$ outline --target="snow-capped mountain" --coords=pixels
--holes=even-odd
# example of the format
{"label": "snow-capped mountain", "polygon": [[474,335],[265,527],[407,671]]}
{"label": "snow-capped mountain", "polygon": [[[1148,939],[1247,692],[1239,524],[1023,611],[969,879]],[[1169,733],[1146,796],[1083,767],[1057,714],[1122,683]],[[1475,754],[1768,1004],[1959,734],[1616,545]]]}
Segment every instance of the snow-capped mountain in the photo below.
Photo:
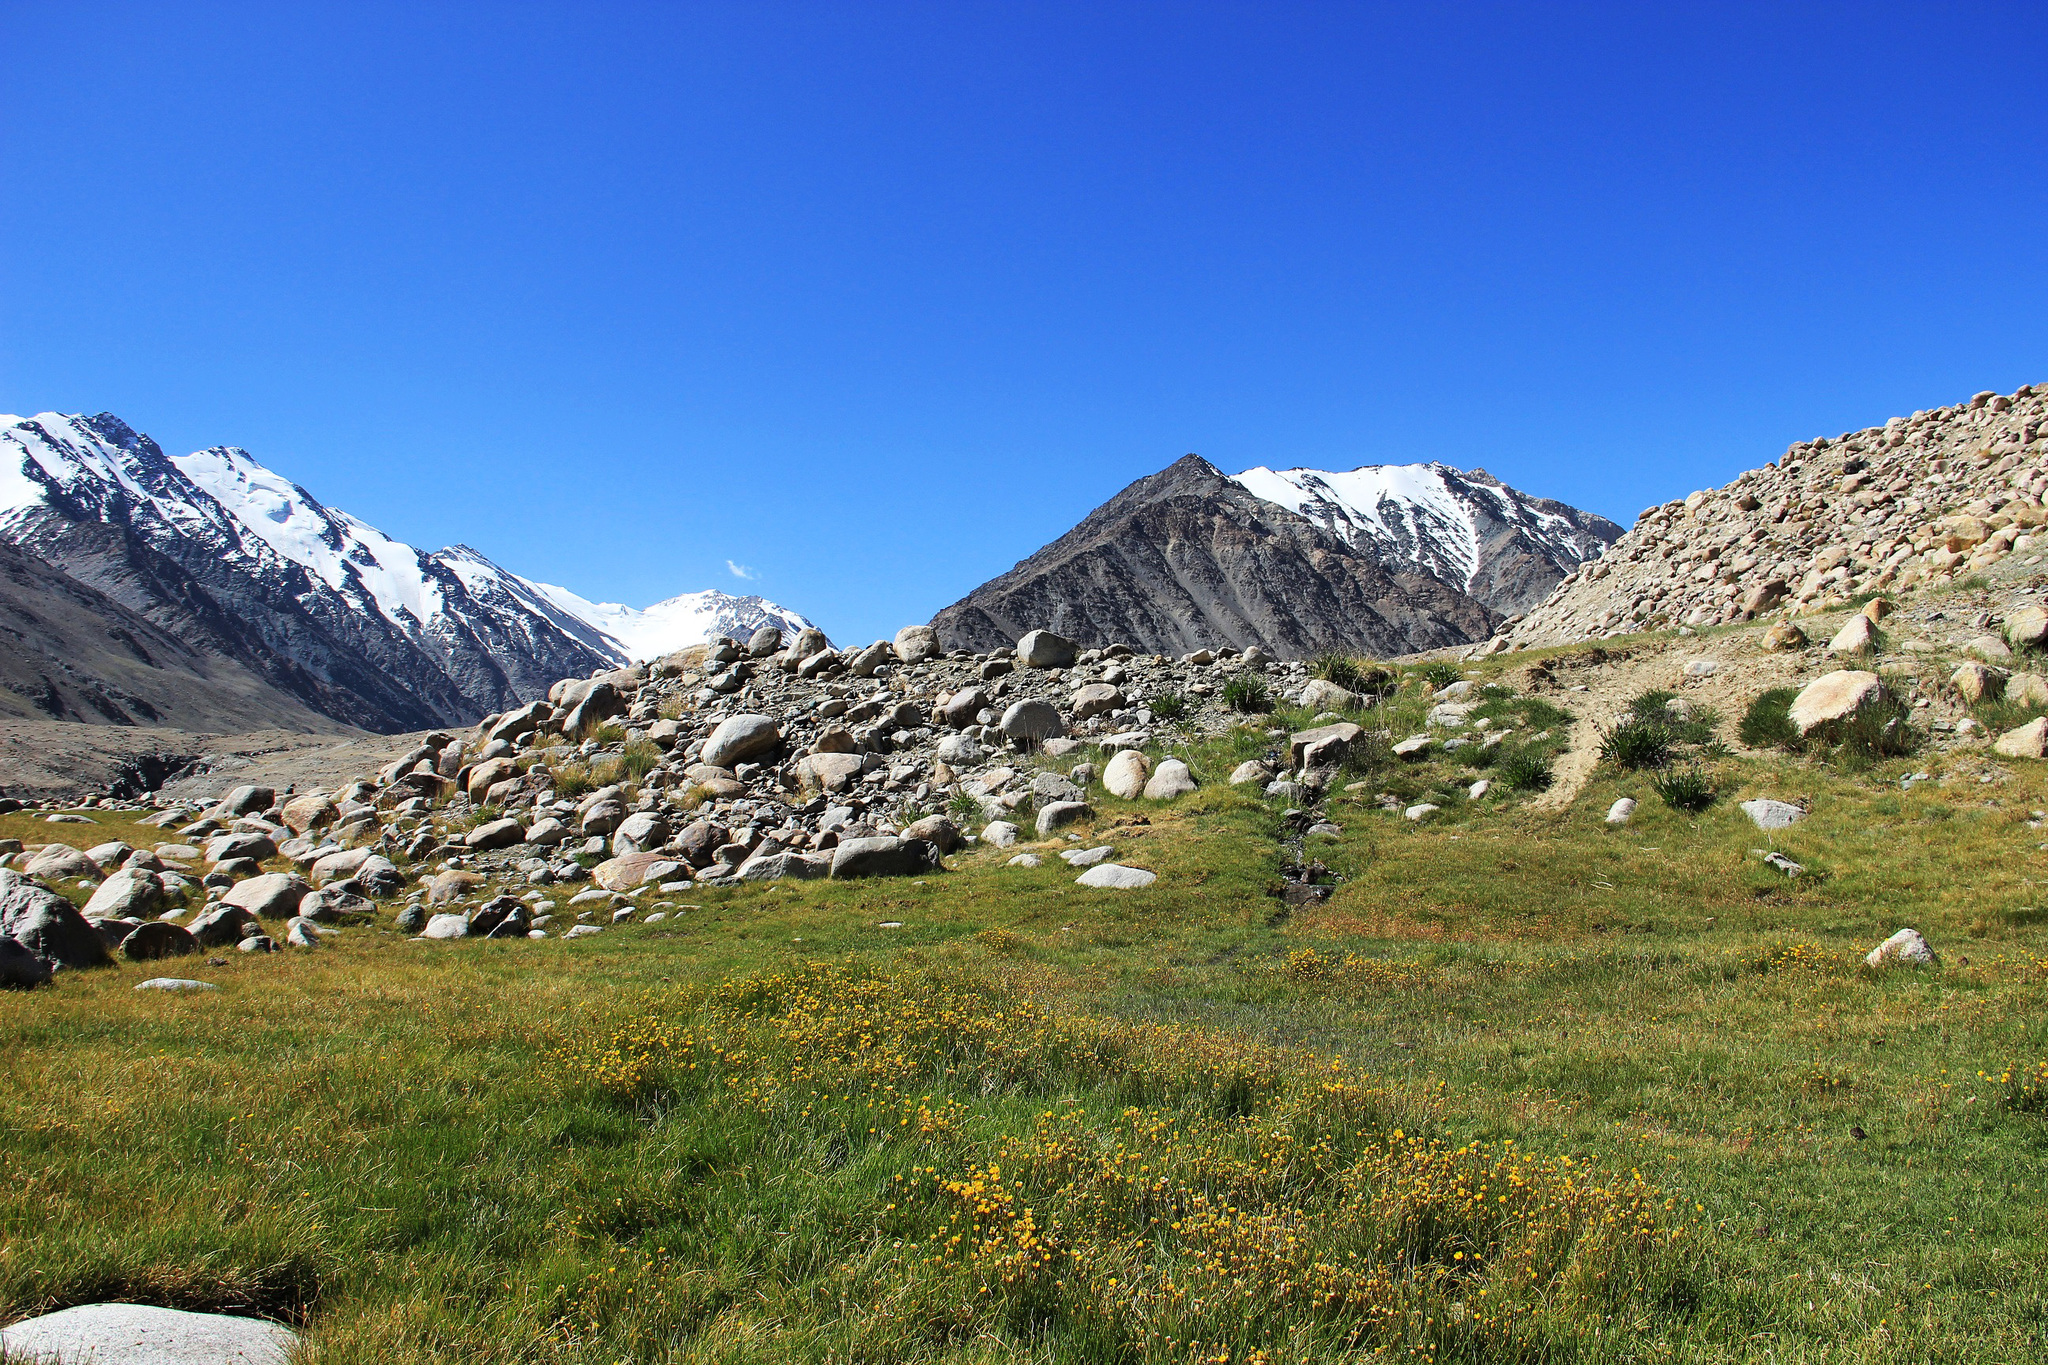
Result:
{"label": "snow-capped mountain", "polygon": [[89,417],[47,413],[28,419],[0,417],[0,535],[202,649],[236,659],[316,711],[366,728],[394,730],[463,723],[542,694],[554,681],[766,623],[803,628],[802,618],[757,598],[708,593],[684,595],[640,613],[520,578],[465,545],[429,554],[335,509],[231,446],[173,458],[110,413]]}
{"label": "snow-capped mountain", "polygon": [[1367,465],[1348,471],[1256,467],[1234,476],[1234,481],[1255,496],[1309,518],[1349,545],[1375,553],[1383,562],[1418,566],[1504,615],[1530,609],[1581,562],[1598,557],[1624,531],[1619,525],[1562,503],[1521,493],[1481,470],[1466,472],[1435,462],[1405,465]]}

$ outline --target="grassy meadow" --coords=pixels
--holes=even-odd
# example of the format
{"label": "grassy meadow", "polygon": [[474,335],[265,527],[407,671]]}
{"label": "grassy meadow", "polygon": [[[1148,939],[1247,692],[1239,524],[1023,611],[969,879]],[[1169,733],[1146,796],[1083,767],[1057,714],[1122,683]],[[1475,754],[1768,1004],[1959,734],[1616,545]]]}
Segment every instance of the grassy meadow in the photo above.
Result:
{"label": "grassy meadow", "polygon": [[[575,941],[412,943],[388,926],[351,930],[322,951],[120,966],[0,999],[0,1314],[115,1298],[272,1315],[305,1328],[311,1361],[2022,1361],[2048,1358],[2048,929],[2040,891],[2042,772],[1975,754],[1893,760],[1852,772],[1806,760],[1702,754],[1721,798],[1697,816],[1666,807],[1643,775],[1604,767],[1568,810],[1539,809],[1527,791],[1463,800],[1477,769],[1448,758],[1363,773],[1327,810],[1345,832],[1306,844],[1337,881],[1327,902],[1288,914],[1275,894],[1288,831],[1277,808],[1220,779],[1302,716],[1287,713],[1189,751],[1204,791],[1164,808],[1103,795],[1085,839],[1161,876],[1144,892],[1090,892],[1063,863],[1016,869],[987,849],[921,880],[701,890],[673,919]],[[1944,959],[1931,971],[1867,972],[1861,955],[1903,924],[1923,930]],[[1808,820],[1766,837],[1734,807],[1752,794],[1811,801]],[[156,831],[51,826],[2,816],[0,836],[157,842]],[[138,979],[168,972],[218,982],[208,994],[136,993]],[[1502,698],[1496,712],[1525,731],[1560,719]],[[1445,807],[1421,824],[1382,808],[1381,796]],[[1790,881],[1754,852],[1776,847],[1812,874]],[[1643,803],[1626,827],[1601,820],[1620,794]]]}

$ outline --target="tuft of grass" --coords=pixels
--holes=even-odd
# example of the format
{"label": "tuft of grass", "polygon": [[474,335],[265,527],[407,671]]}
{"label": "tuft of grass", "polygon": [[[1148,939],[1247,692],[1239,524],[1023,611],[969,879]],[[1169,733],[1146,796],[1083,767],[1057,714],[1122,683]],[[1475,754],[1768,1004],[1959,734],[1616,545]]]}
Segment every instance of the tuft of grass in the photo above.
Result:
{"label": "tuft of grass", "polygon": [[558,797],[572,799],[585,795],[601,784],[594,781],[590,767],[582,762],[569,762],[552,769],[554,789]]}
{"label": "tuft of grass", "polygon": [[1225,684],[1221,694],[1223,701],[1231,710],[1248,714],[1260,714],[1272,710],[1271,691],[1266,679],[1257,673],[1243,672],[1236,675]]}
{"label": "tuft of grass", "polygon": [[1364,688],[1365,669],[1357,659],[1337,653],[1328,653],[1318,657],[1311,663],[1310,672],[1312,677],[1333,683],[1348,690],[1362,692]]}
{"label": "tuft of grass", "polygon": [[1461,670],[1455,665],[1445,662],[1437,662],[1429,665],[1422,670],[1421,676],[1432,690],[1440,690],[1459,681],[1463,676]]}
{"label": "tuft of grass", "polygon": [[1669,768],[1656,774],[1652,779],[1653,788],[1670,808],[1692,813],[1704,811],[1717,799],[1718,793],[1709,776],[1697,766],[1689,764],[1683,767]]}
{"label": "tuft of grass", "polygon": [[1177,691],[1167,691],[1159,694],[1147,703],[1155,720],[1170,724],[1185,718],[1191,709],[1188,699]]}
{"label": "tuft of grass", "polygon": [[1918,751],[1924,741],[1925,735],[1913,725],[1911,708],[1897,696],[1888,696],[1827,727],[1825,737],[1834,747],[1831,760],[1852,770],[1859,770],[1890,758],[1908,756]]}
{"label": "tuft of grass", "polygon": [[1668,703],[1676,699],[1676,694],[1668,690],[1652,689],[1638,695],[1629,702],[1629,713],[1635,721],[1648,724],[1665,724],[1670,718]]}
{"label": "tuft of grass", "polygon": [[1602,760],[1624,771],[1662,769],[1670,763],[1672,755],[1672,735],[1663,724],[1631,720],[1617,725],[1602,740],[1600,753]]}
{"label": "tuft of grass", "polygon": [[1750,703],[1737,727],[1737,737],[1745,746],[1755,749],[1776,748],[1797,753],[1803,746],[1803,740],[1788,711],[1798,692],[1790,686],[1768,689]]}
{"label": "tuft of grass", "polygon": [[1537,791],[1549,788],[1555,779],[1550,759],[1538,750],[1519,749],[1499,757],[1494,764],[1494,771],[1502,784],[1514,791]]}

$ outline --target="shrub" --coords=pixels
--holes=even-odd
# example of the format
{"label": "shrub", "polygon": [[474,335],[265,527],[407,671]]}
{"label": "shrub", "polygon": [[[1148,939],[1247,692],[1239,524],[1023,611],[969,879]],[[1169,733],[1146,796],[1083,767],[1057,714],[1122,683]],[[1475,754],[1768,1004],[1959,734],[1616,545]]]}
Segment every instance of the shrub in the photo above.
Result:
{"label": "shrub", "polygon": [[1313,677],[1331,682],[1348,690],[1364,691],[1365,671],[1357,660],[1345,655],[1332,653],[1319,656],[1311,665],[1310,672]]}
{"label": "shrub", "polygon": [[596,784],[588,767],[581,763],[572,762],[564,764],[553,771],[554,790],[558,798],[571,799],[584,795],[595,789]]}
{"label": "shrub", "polygon": [[1658,773],[1652,780],[1653,788],[1666,804],[1674,809],[1694,813],[1702,812],[1717,799],[1718,793],[1706,773],[1696,766],[1688,765],[1682,768],[1674,768]]}
{"label": "shrub", "polygon": [[1670,718],[1668,703],[1676,698],[1676,694],[1667,690],[1653,689],[1640,694],[1629,702],[1629,711],[1635,721],[1650,724],[1662,724]]}
{"label": "shrub", "polygon": [[1432,690],[1440,690],[1460,680],[1462,673],[1454,664],[1440,662],[1427,666],[1422,672],[1422,676]]}
{"label": "shrub", "polygon": [[1768,689],[1751,702],[1737,728],[1737,737],[1746,746],[1759,749],[1775,747],[1795,752],[1802,747],[1802,738],[1788,712],[1798,692],[1789,686]]}
{"label": "shrub", "polygon": [[628,780],[639,783],[646,775],[661,764],[663,756],[658,747],[648,740],[636,740],[626,745],[621,758],[621,766]]}
{"label": "shrub", "polygon": [[1270,689],[1264,677],[1258,674],[1246,672],[1235,675],[1222,689],[1222,699],[1232,710],[1243,713],[1263,713],[1272,710]]}
{"label": "shrub", "polygon": [[1189,710],[1189,703],[1183,695],[1174,691],[1160,693],[1147,704],[1155,720],[1170,723],[1186,718]]}
{"label": "shrub", "polygon": [[1659,769],[1668,765],[1671,759],[1672,736],[1663,725],[1631,720],[1616,726],[1602,741],[1600,758],[1625,771]]}
{"label": "shrub", "polygon": [[1554,775],[1550,761],[1544,754],[1533,750],[1518,750],[1498,758],[1495,771],[1500,781],[1512,791],[1536,791],[1546,789],[1553,784]]}

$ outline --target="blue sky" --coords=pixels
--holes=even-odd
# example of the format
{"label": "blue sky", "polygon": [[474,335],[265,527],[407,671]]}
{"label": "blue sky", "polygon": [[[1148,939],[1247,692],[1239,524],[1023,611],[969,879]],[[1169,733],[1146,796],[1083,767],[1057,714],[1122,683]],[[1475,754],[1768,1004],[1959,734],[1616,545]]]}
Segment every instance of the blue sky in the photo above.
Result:
{"label": "blue sky", "polygon": [[852,640],[894,633],[1026,556],[1124,485],[1194,450],[1226,468],[1444,460],[1629,521],[1643,505],[1724,481],[1802,439],[2048,377],[2048,12],[2038,5],[1168,5],[96,4],[0,3],[9,74],[0,114],[0,410],[114,410],[174,450],[239,443],[325,500],[419,545],[468,542],[516,571],[634,606],[706,585],[761,592]]}

